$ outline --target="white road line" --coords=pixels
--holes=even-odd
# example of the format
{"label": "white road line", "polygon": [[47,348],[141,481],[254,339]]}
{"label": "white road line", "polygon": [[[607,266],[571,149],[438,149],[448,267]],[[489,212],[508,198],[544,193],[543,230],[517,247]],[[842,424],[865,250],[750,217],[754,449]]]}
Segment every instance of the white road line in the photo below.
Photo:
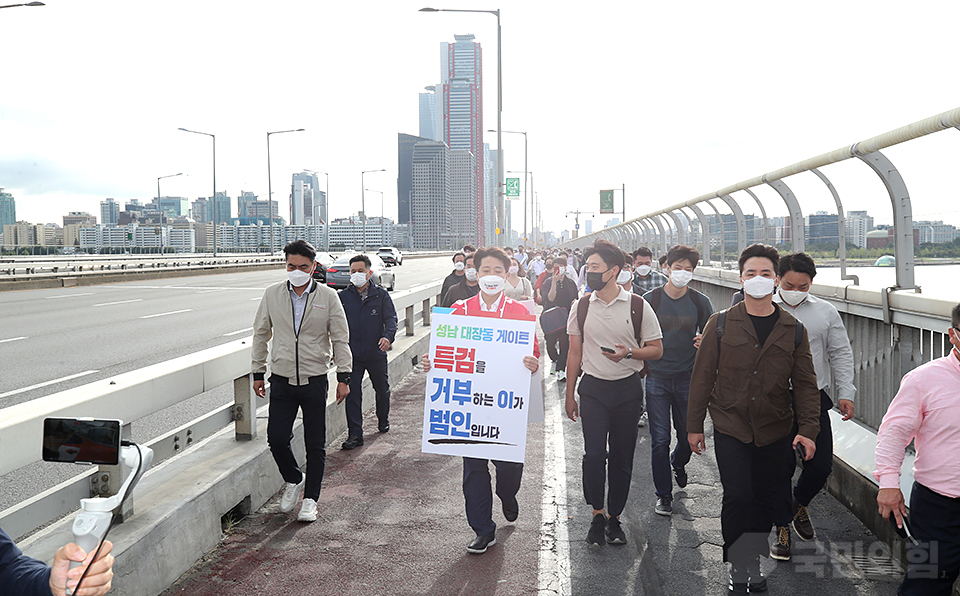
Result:
{"label": "white road line", "polygon": [[73,297],[92,295],[94,294],[92,293],[80,293],[78,294],[61,295],[55,296],[49,296],[45,298],[47,299],[53,299]]}
{"label": "white road line", "polygon": [[202,291],[196,292],[199,294],[204,294],[214,292],[219,292],[225,290],[229,288],[213,288],[215,289],[210,289]]}
{"label": "white road line", "polygon": [[262,297],[258,297],[254,298],[249,299],[252,301],[257,300],[257,301],[262,299]]}
{"label": "white road line", "polygon": [[6,339],[0,340],[0,344],[8,342],[18,341],[19,340],[27,339],[26,335],[21,337],[10,338]]}
{"label": "white road line", "polygon": [[130,300],[118,301],[114,302],[102,303],[93,305],[94,307],[98,307],[112,305],[124,304],[138,302],[143,300],[141,299],[134,299]]}
{"label": "white road line", "polygon": [[544,386],[545,417],[544,432],[545,439],[544,446],[545,457],[543,475],[542,511],[540,537],[538,594],[545,595],[569,596],[571,592],[570,574],[571,570],[567,524],[568,520],[565,453],[563,434],[563,422],[559,400],[546,398],[552,393]]}
{"label": "white road line", "polygon": [[252,331],[253,327],[249,327],[251,328],[248,328],[237,331],[224,334],[223,336],[231,336],[240,334]]}
{"label": "white road line", "polygon": [[182,313],[191,311],[194,309],[184,309],[182,310],[172,311],[170,312],[147,315],[139,317],[141,319],[145,319],[163,316]]}
{"label": "white road line", "polygon": [[51,385],[69,380],[99,372],[98,370],[90,370],[57,379],[37,384],[27,387],[0,394],[0,398],[4,398],[10,396]]}

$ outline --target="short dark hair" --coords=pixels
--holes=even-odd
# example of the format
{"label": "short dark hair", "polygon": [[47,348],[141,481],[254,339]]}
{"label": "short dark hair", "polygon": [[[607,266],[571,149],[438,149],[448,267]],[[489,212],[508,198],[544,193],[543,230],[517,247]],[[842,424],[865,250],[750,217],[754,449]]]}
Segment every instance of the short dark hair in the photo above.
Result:
{"label": "short dark hair", "polygon": [[559,257],[568,258],[570,254],[564,251],[560,251],[557,256]]}
{"label": "short dark hair", "polygon": [[953,309],[951,314],[952,320],[951,322],[953,327],[960,327],[960,303],[958,303]]}
{"label": "short dark hair", "polygon": [[462,247],[462,252],[467,253],[477,252],[476,251],[477,249],[473,245],[467,244]]}
{"label": "short dark hair", "polygon": [[805,253],[801,252],[788,254],[781,257],[779,261],[779,274],[781,278],[788,272],[793,271],[808,274],[812,282],[817,273],[815,263],[811,257]]}
{"label": "short dark hair", "polygon": [[584,254],[584,260],[595,254],[602,259],[608,267],[618,266],[621,271],[624,267],[624,252],[611,242],[601,239],[597,239],[592,246],[587,249]]}
{"label": "short dark hair", "polygon": [[667,255],[661,255],[663,256],[659,257],[658,262],[661,267],[667,263]]}
{"label": "short dark hair", "polygon": [[310,243],[303,239],[299,239],[289,243],[282,249],[285,255],[285,261],[289,256],[294,255],[303,256],[308,258],[312,261],[315,261],[316,255],[316,250]]}
{"label": "short dark hair", "polygon": [[748,259],[756,257],[765,258],[770,260],[776,272],[780,262],[778,250],[772,246],[758,243],[756,243],[747,247],[741,254],[739,258],[739,270],[742,275],[744,269],[745,263]]}
{"label": "short dark hair", "polygon": [[650,257],[652,260],[652,253],[650,249],[646,247],[638,247],[632,254],[633,258],[635,259],[639,257]]}
{"label": "short dark hair", "polygon": [[464,259],[466,255],[461,251],[455,252],[452,258],[452,261],[455,262],[457,257],[464,257]]}
{"label": "short dark hair", "polygon": [[474,255],[474,262],[475,268],[479,268],[485,258],[495,258],[501,261],[506,271],[511,266],[510,259],[503,250],[498,247],[481,247]]}
{"label": "short dark hair", "polygon": [[372,263],[368,256],[364,254],[357,254],[350,259],[349,262],[350,265],[357,262],[363,262],[369,271],[372,267]]}
{"label": "short dark hair", "polygon": [[559,265],[565,268],[567,265],[567,259],[563,257],[556,256],[551,259],[551,266],[555,266]]}
{"label": "short dark hair", "polygon": [[675,245],[667,254],[667,263],[670,267],[674,263],[680,260],[687,260],[695,269],[698,264],[700,259],[700,253],[694,247],[682,245]]}

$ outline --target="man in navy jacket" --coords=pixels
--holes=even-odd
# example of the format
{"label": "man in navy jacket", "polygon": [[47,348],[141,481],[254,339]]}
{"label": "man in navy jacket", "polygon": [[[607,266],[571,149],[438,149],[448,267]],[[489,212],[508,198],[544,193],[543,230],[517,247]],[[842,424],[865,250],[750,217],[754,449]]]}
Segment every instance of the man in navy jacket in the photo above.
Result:
{"label": "man in navy jacket", "polygon": [[368,372],[376,394],[376,409],[379,432],[388,432],[389,426],[390,390],[389,386],[386,353],[395,339],[398,322],[397,313],[391,298],[385,289],[371,281],[372,272],[370,259],[366,255],[360,254],[350,259],[351,285],[338,293],[348,320],[353,366],[349,394],[346,400],[346,414],[348,426],[348,438],[342,445],[343,449],[349,450],[363,445],[362,418],[362,383],[364,371]]}
{"label": "man in navy jacket", "polygon": [[[86,553],[78,546],[72,543],[60,548],[55,554],[53,566],[49,567],[43,562],[24,555],[9,536],[0,528],[0,594],[7,596],[64,596],[66,588],[73,589],[82,573],[89,567],[90,571],[84,580],[80,591],[82,596],[102,596],[110,590],[112,581],[114,557],[110,554],[113,543],[105,541],[96,562],[90,564],[94,553]],[[73,560],[84,564],[70,571],[69,566]]]}

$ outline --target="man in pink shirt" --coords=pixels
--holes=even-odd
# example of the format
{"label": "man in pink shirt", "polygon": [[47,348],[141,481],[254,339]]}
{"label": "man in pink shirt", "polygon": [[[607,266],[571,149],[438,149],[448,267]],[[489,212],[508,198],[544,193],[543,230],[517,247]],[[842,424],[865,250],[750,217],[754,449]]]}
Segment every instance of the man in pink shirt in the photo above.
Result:
{"label": "man in pink shirt", "polygon": [[899,390],[883,419],[877,438],[875,475],[880,487],[877,499],[880,513],[887,520],[892,514],[900,528],[907,511],[900,487],[900,469],[903,462],[905,449],[911,440],[915,441],[914,481],[910,502],[909,530],[920,544],[910,548],[908,570],[898,590],[899,596],[949,596],[960,571],[960,459],[957,455],[960,450],[960,303],[953,309],[949,338],[953,348],[948,355],[920,366],[903,377]]}

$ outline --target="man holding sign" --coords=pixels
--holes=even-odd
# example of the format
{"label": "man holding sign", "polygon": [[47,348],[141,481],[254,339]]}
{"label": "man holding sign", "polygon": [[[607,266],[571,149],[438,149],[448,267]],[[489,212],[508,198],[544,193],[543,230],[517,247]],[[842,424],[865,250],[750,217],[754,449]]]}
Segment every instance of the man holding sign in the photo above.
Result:
{"label": "man holding sign", "polygon": [[[501,454],[512,459],[492,459],[497,471],[496,492],[502,503],[504,517],[511,522],[517,519],[519,508],[516,496],[520,486],[523,467],[522,458],[524,444],[511,443],[511,437],[520,434],[507,432],[520,423],[524,442],[530,384],[528,377],[515,386],[523,395],[507,390],[485,392],[481,388],[492,379],[497,388],[502,388],[516,368],[534,373],[538,370],[540,353],[535,333],[535,322],[524,305],[505,296],[503,290],[511,260],[500,248],[480,248],[474,256],[481,293],[453,305],[453,315],[467,315],[479,321],[456,326],[442,323],[443,315],[437,316],[431,354],[423,357],[425,371],[431,371],[431,355],[436,368],[467,375],[444,380],[439,372],[428,377],[425,413],[424,452],[463,455],[463,489],[468,522],[477,536],[467,547],[468,552],[479,555],[496,543],[495,535],[496,525],[492,518],[492,495],[488,465],[491,455]],[[497,354],[510,352],[520,357],[523,369],[509,360],[502,369],[486,369]],[[461,410],[432,409],[448,402],[461,403]],[[504,421],[500,426],[484,424],[489,420]],[[503,320],[484,324],[490,318]],[[438,345],[442,337],[447,338],[443,346]],[[480,423],[470,424],[470,416]],[[448,435],[452,438],[435,438]]]}

